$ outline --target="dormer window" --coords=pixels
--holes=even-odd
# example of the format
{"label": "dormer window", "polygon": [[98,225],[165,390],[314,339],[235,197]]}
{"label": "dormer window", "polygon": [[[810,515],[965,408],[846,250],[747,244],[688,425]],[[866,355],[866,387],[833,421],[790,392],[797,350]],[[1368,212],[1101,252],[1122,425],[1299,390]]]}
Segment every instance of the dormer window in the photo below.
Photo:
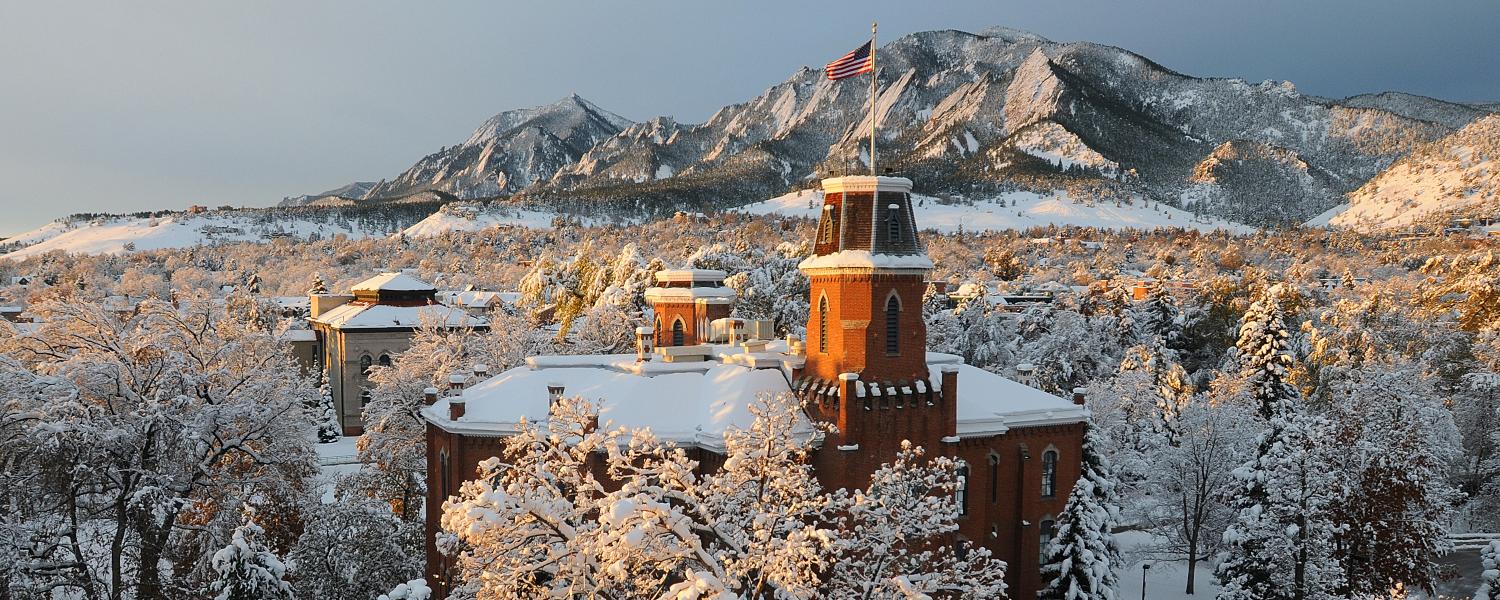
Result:
{"label": "dormer window", "polygon": [[821,230],[819,236],[819,243],[826,244],[830,244],[834,242],[834,221],[836,214],[836,210],[833,205],[825,205],[823,209],[823,216]]}
{"label": "dormer window", "polygon": [[888,241],[893,242],[898,242],[902,240],[903,232],[902,216],[899,204],[889,204],[886,216],[888,229],[887,233]]}

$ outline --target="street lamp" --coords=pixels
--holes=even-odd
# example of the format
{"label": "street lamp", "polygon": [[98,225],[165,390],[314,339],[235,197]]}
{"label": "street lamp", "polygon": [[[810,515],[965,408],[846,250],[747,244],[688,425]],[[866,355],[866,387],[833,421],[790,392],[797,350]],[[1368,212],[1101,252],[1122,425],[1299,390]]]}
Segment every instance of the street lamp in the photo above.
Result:
{"label": "street lamp", "polygon": [[1146,600],[1147,590],[1146,586],[1147,580],[1147,574],[1152,565],[1148,562],[1142,564],[1142,593],[1141,600]]}

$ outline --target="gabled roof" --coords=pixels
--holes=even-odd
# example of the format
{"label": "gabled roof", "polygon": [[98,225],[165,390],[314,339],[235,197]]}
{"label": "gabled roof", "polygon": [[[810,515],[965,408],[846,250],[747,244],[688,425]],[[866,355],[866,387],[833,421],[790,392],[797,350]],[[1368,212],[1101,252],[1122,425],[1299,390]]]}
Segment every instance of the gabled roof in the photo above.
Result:
{"label": "gabled roof", "polygon": [[386,272],[351,286],[351,291],[358,292],[398,291],[435,292],[436,288],[431,284],[422,281],[402,272]]}

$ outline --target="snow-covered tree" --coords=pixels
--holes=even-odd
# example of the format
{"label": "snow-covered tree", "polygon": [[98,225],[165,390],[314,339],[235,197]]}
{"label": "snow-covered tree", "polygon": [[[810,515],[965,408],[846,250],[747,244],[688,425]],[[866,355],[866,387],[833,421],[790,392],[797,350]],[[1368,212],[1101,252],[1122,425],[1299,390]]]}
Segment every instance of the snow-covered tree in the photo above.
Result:
{"label": "snow-covered tree", "polygon": [[334,443],[342,436],[342,429],[339,423],[326,371],[320,371],[319,396],[318,404],[311,411],[313,420],[317,426],[317,438],[320,443]]}
{"label": "snow-covered tree", "polygon": [[1325,600],[1342,587],[1342,570],[1332,552],[1336,525],[1328,514],[1329,507],[1343,498],[1336,475],[1328,469],[1333,449],[1327,444],[1331,434],[1326,420],[1302,413],[1293,402],[1275,403],[1279,407],[1259,440],[1257,454],[1234,472],[1235,479],[1227,497],[1237,514],[1223,536],[1225,550],[1216,572],[1221,585],[1218,600]]}
{"label": "snow-covered tree", "polygon": [[1102,440],[1100,433],[1091,427],[1084,436],[1081,473],[1056,524],[1056,534],[1044,552],[1041,568],[1043,587],[1037,596],[1044,600],[1113,600],[1120,570],[1123,564],[1119,547],[1113,535],[1119,511],[1116,480],[1107,460],[1101,453]]}
{"label": "snow-covered tree", "polygon": [[[184,299],[180,306],[149,300],[127,312],[79,300],[35,305],[31,309],[48,318],[32,334],[0,340],[0,378],[7,382],[0,454],[6,457],[0,502],[29,516],[19,524],[35,542],[25,546],[25,577],[34,588],[92,597],[161,598],[169,588],[204,588],[215,575],[208,559],[228,542],[243,506],[259,507],[264,522],[278,521],[269,541],[283,534],[280,521],[295,521],[315,468],[308,423],[300,414],[312,392],[284,345],[273,335],[228,318],[211,302]],[[173,571],[154,568],[170,561]]]}
{"label": "snow-covered tree", "polygon": [[212,567],[217,576],[207,590],[213,594],[214,600],[294,600],[293,588],[285,579],[287,569],[278,556],[268,548],[261,538],[265,531],[254,522],[252,514],[247,513],[244,522],[232,532],[230,543],[213,554],[211,561]]}
{"label": "snow-covered tree", "polygon": [[1361,373],[1362,377],[1341,387],[1329,412],[1338,449],[1321,468],[1340,471],[1350,500],[1329,508],[1337,526],[1335,555],[1344,573],[1344,596],[1367,596],[1383,594],[1399,585],[1433,594],[1439,577],[1437,559],[1451,548],[1447,535],[1452,509],[1460,496],[1450,485],[1446,472],[1460,452],[1451,414],[1432,391],[1426,378],[1412,365],[1373,365]]}
{"label": "snow-covered tree", "polygon": [[1253,413],[1247,408],[1233,404],[1211,405],[1206,397],[1200,396],[1183,408],[1179,416],[1179,434],[1175,444],[1163,446],[1152,454],[1148,478],[1140,487],[1153,493],[1132,498],[1134,503],[1142,506],[1146,522],[1163,542],[1156,551],[1187,562],[1185,593],[1194,594],[1199,563],[1214,556],[1218,551],[1223,535],[1233,516],[1221,493],[1235,482],[1233,472],[1253,451],[1253,431],[1246,425],[1254,422]]}
{"label": "snow-covered tree", "polygon": [[1500,541],[1491,541],[1481,552],[1481,583],[1474,595],[1473,600],[1500,600]]}
{"label": "snow-covered tree", "polygon": [[1003,591],[1003,565],[980,550],[947,546],[946,535],[956,530],[956,465],[949,459],[917,460],[918,452],[910,449],[875,475],[870,488],[853,493],[821,491],[807,461],[814,433],[789,395],[758,400],[750,430],[732,430],[725,436],[726,458],[721,470],[700,476],[684,450],[662,442],[648,431],[601,430],[594,405],[576,398],[559,403],[546,423],[520,423],[517,434],[505,440],[502,456],[483,461],[479,479],[464,484],[461,494],[445,503],[440,546],[458,557],[458,595],[481,598],[728,598],[839,597],[908,598],[920,594],[994,598]]}
{"label": "snow-covered tree", "polygon": [[327,285],[321,274],[314,274],[313,282],[308,291],[308,295],[319,295],[328,294],[329,292]]}
{"label": "snow-covered tree", "polygon": [[294,549],[288,557],[298,596],[323,600],[366,600],[420,574],[423,524],[403,521],[394,514],[388,504],[352,494],[343,494],[330,503],[314,508]]}
{"label": "snow-covered tree", "polygon": [[415,579],[399,584],[390,590],[388,593],[380,595],[376,600],[429,600],[433,591],[427,585],[425,579]]}
{"label": "snow-covered tree", "polygon": [[770,320],[777,335],[804,335],[810,308],[808,297],[811,282],[796,266],[808,252],[806,245],[783,243],[770,252],[757,255],[754,266],[744,271],[732,274],[725,280],[725,284],[734,290],[738,296],[734,307],[734,315],[742,318]]}
{"label": "snow-covered tree", "polygon": [[1243,318],[1237,343],[1241,374],[1247,381],[1250,398],[1258,406],[1262,418],[1268,419],[1291,410],[1290,404],[1300,397],[1300,393],[1291,382],[1294,360],[1290,354],[1282,301],[1286,291],[1281,283],[1268,288],[1257,298]]}

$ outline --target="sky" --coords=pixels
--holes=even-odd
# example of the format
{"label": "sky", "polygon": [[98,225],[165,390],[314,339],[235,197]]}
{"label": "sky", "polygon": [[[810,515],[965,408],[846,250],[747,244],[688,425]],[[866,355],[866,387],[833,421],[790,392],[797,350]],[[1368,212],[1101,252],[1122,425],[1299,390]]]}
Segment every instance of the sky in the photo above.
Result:
{"label": "sky", "polygon": [[701,122],[721,106],[750,99],[805,65],[821,65],[859,44],[878,20],[882,43],[912,32],[936,29],[976,31],[994,25],[1025,29],[1056,41],[1093,41],[1130,49],[1187,75],[1292,80],[1303,93],[1335,97],[1392,89],[1458,101],[1500,101],[1500,3],[1493,0],[1149,0],[801,1],[550,0],[546,2],[403,2],[382,0],[235,2],[140,0],[129,2],[0,2],[0,236],[14,234],[71,213],[180,209],[191,204],[265,206],[292,196],[397,175],[425,154],[461,141],[489,116],[507,109],[547,104],[574,92],[633,121],[668,114],[683,122]]}

